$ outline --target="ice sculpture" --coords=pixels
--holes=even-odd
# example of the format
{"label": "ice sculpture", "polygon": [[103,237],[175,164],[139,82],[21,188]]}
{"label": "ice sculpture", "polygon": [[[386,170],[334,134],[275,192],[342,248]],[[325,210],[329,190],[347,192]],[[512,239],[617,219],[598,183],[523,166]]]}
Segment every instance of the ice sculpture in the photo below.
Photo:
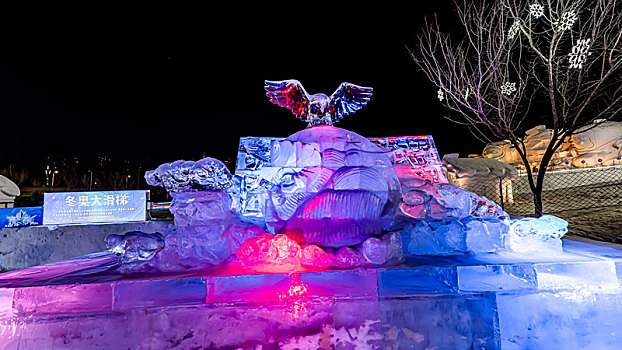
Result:
{"label": "ice sculpture", "polygon": [[388,156],[367,139],[353,132],[330,126],[321,126],[301,131],[280,142],[273,142],[272,166],[277,168],[272,177],[263,180],[263,187],[266,188],[263,207],[266,225],[273,233],[284,233],[303,243],[315,243],[325,247],[339,247],[359,244],[372,235],[378,235],[391,224],[397,206],[400,200],[400,186]]}
{"label": "ice sculpture", "polygon": [[[395,349],[620,348],[622,328],[617,320],[622,315],[619,268],[622,261],[621,249],[565,239],[563,256],[561,238],[567,231],[567,222],[551,216],[510,219],[496,203],[443,181],[433,163],[439,161],[429,137],[385,138],[372,142],[355,133],[330,126],[316,126],[285,138],[244,138],[241,144],[236,174],[233,178],[221,162],[210,158],[194,162],[169,162],[146,174],[149,184],[165,187],[173,197],[174,231],[152,234],[137,232],[110,236],[105,240],[110,251],[0,275],[0,348],[111,348],[151,349],[170,348],[249,349]],[[420,168],[419,159],[432,167]]]}
{"label": "ice sculpture", "polygon": [[391,232],[379,238],[371,237],[367,239],[361,244],[350,247],[343,247],[338,249],[324,248],[314,244],[299,244],[284,234],[274,235],[264,233],[259,236],[247,239],[235,253],[243,266],[250,267],[255,271],[270,272],[284,272],[300,270],[305,268],[322,269],[330,267],[349,268],[364,266],[379,266],[391,261],[398,262],[402,257],[403,252],[400,232]]}
{"label": "ice sculpture", "polygon": [[196,162],[188,161],[179,161],[163,164],[156,169],[149,171],[145,174],[145,178],[148,184],[152,186],[161,186],[170,192],[177,192],[196,191],[226,189],[232,185],[232,176],[224,164],[218,160],[208,157]]}
{"label": "ice sculpture", "polygon": [[562,251],[562,244],[560,238],[567,233],[567,229],[568,223],[562,219],[549,215],[545,215],[539,218],[521,218],[513,220],[510,226],[508,238],[506,244],[507,249],[519,253],[536,252],[545,251],[559,253]]}
{"label": "ice sculpture", "polygon": [[422,179],[430,181],[434,183],[441,183],[448,182],[442,168],[442,164],[432,136],[426,135],[424,136],[405,136],[397,137],[369,138],[369,140],[378,145],[384,151],[388,152],[392,163],[399,179],[403,183],[412,179]]}
{"label": "ice sculpture", "polygon": [[[496,203],[450,184],[430,181],[436,179],[425,174],[416,178],[417,173],[400,171],[401,177],[396,173],[396,152],[371,141],[353,132],[330,126],[317,126],[294,134],[287,138],[246,138],[247,142],[241,142],[241,152],[235,177],[220,176],[223,180],[216,185],[197,187],[190,176],[184,177],[178,174],[190,174],[194,163],[180,161],[162,165],[155,171],[146,174],[150,181],[168,188],[174,199],[171,209],[178,229],[166,239],[167,247],[153,263],[165,265],[164,270],[215,266],[237,258],[244,266],[262,270],[293,271],[305,268],[376,266],[400,260],[404,253],[418,255],[447,255],[561,250],[559,234],[543,240],[537,230],[513,229],[522,226],[511,219]],[[229,175],[219,161],[208,158],[210,164],[220,165],[221,174]],[[549,224],[539,220],[536,225]]]}
{"label": "ice sculpture", "polygon": [[296,80],[271,81],[265,80],[265,89],[271,102],[288,109],[300,119],[308,122],[308,127],[320,125],[332,125],[346,115],[354,113],[363,107],[369,100],[371,96],[372,88],[359,86],[345,82],[341,84],[335,92],[329,97],[323,93],[308,95],[300,82]]}
{"label": "ice sculpture", "polygon": [[[236,229],[232,226],[241,223],[238,215],[231,210],[231,198],[225,190],[233,186],[233,178],[224,164],[218,160],[208,157],[196,162],[188,161],[179,161],[163,164],[155,170],[146,172],[145,176],[147,183],[153,186],[163,186],[173,198],[170,210],[175,217],[176,231],[166,237],[166,248],[153,262],[159,268],[166,271],[171,270],[196,269],[219,264],[232,255],[239,246],[232,249],[231,244],[235,245],[235,237],[227,238]],[[244,230],[243,238],[251,237]]]}
{"label": "ice sculpture", "polygon": [[178,251],[180,260],[190,265],[204,263],[216,265],[222,262],[231,254],[225,232],[231,226],[240,222],[237,215],[230,210],[231,200],[228,194],[221,190],[212,190],[197,192],[171,192],[173,199],[170,209],[175,217],[176,232],[174,233],[178,238]]}
{"label": "ice sculpture", "polygon": [[288,108],[312,127],[285,138],[241,138],[235,176],[231,176],[222,162],[209,158],[194,162],[179,161],[164,164],[145,175],[149,184],[162,186],[168,190],[173,198],[171,210],[175,217],[176,231],[166,237],[166,248],[152,260],[155,265],[163,265],[163,270],[194,266],[213,267],[237,260],[242,266],[265,271],[294,271],[307,268],[374,266],[400,261],[405,255],[444,255],[492,253],[537,250],[529,245],[541,243],[554,250],[554,244],[545,240],[559,241],[561,229],[556,235],[525,229],[526,225],[563,225],[546,221],[513,220],[494,202],[447,183],[431,136],[379,138],[367,139],[353,132],[329,125],[343,116],[360,109],[368,100],[372,90],[345,83],[329,98],[322,94],[309,96],[297,81],[266,82],[266,91],[272,102]]}
{"label": "ice sculpture", "polygon": [[165,237],[160,233],[145,233],[137,231],[133,231],[122,235],[112,234],[107,236],[105,240],[107,248],[110,252],[114,253],[120,256],[123,263],[129,263],[146,261],[150,260],[160,251],[164,248]]}

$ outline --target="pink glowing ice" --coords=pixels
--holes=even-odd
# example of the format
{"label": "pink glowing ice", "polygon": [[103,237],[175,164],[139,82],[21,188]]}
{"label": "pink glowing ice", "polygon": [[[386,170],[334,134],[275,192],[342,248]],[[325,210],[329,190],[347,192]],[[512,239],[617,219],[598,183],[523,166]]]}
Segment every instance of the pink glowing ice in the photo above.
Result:
{"label": "pink glowing ice", "polygon": [[273,235],[265,233],[257,238],[250,238],[244,241],[241,247],[236,251],[236,255],[244,265],[278,264],[279,265],[300,265],[301,248],[299,244],[289,238],[285,235]]}

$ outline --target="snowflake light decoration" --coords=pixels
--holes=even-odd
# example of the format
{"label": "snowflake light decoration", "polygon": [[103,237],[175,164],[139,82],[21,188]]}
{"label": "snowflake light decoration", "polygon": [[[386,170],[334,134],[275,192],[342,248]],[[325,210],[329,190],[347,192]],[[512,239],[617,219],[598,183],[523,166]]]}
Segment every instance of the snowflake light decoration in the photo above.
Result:
{"label": "snowflake light decoration", "polygon": [[508,96],[515,92],[517,90],[516,87],[516,83],[510,82],[505,82],[501,87],[501,94],[508,95]]}
{"label": "snowflake light decoration", "polygon": [[540,4],[536,2],[537,3],[530,4],[529,7],[529,11],[530,15],[536,18],[539,18],[544,15],[544,7]]}
{"label": "snowflake light decoration", "polygon": [[576,45],[572,49],[571,53],[569,55],[570,68],[576,68],[580,69],[583,68],[583,64],[586,62],[587,58],[591,53],[589,52],[590,44],[590,39],[578,39]]}
{"label": "snowflake light decoration", "polygon": [[437,97],[441,103],[444,99],[444,93],[442,89],[440,87],[439,90],[437,92]]}
{"label": "snowflake light decoration", "polygon": [[511,26],[508,31],[508,39],[511,40],[518,34],[520,28],[520,24],[519,20],[515,20],[513,24]]}
{"label": "snowflake light decoration", "polygon": [[571,29],[574,24],[578,18],[578,17],[577,13],[573,10],[568,10],[570,11],[565,11],[558,20],[554,22],[554,26],[557,31],[563,31]]}

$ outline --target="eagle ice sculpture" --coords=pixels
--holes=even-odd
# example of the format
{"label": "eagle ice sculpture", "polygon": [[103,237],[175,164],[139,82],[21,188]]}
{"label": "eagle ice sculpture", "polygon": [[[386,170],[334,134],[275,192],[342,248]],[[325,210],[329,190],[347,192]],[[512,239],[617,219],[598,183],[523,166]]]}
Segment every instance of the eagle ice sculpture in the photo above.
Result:
{"label": "eagle ice sculpture", "polygon": [[332,125],[338,121],[346,115],[354,113],[363,107],[369,100],[372,94],[373,89],[368,87],[361,87],[344,81],[330,97],[322,93],[310,95],[306,92],[300,82],[292,79],[293,80],[275,81],[265,80],[265,89],[271,102],[291,110],[298,118],[307,122],[309,127],[320,125]]}

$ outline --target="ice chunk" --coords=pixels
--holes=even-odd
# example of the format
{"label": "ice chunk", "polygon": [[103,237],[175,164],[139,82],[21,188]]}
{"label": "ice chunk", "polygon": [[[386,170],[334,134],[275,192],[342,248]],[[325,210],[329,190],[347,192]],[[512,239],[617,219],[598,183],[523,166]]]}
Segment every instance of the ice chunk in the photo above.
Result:
{"label": "ice chunk", "polygon": [[[380,301],[380,309],[382,330],[385,335],[382,345],[384,349],[500,349],[495,310],[495,295],[441,294],[432,298],[424,296],[412,296],[396,299],[385,299]],[[460,324],[459,328],[454,326]]]}
{"label": "ice chunk", "polygon": [[13,301],[13,310],[22,316],[38,314],[78,312],[93,312],[110,311],[112,308],[112,299],[113,286],[109,283],[100,283],[96,284],[54,285],[26,288],[22,288],[15,290]]}
{"label": "ice chunk", "polygon": [[197,277],[191,277],[182,279],[123,281],[114,285],[114,310],[124,310],[132,308],[155,307],[190,304],[196,304],[205,302],[207,290],[206,279]]}
{"label": "ice chunk", "polygon": [[233,219],[235,215],[230,209],[231,203],[231,199],[227,193],[223,191],[202,191],[198,192],[184,192],[172,194],[173,200],[170,209],[171,213],[175,216],[175,225],[178,227],[200,225],[206,225],[215,222],[222,222]]}
{"label": "ice chunk", "polygon": [[591,289],[579,289],[565,292],[553,293],[521,294],[498,294],[497,299],[500,341],[503,349],[622,349],[622,325],[619,321],[619,316],[622,312],[622,295],[618,292],[607,293],[597,288]]}
{"label": "ice chunk", "polygon": [[301,247],[294,241],[290,239],[285,235],[273,235],[265,233],[257,238],[251,238],[246,240],[241,247],[237,250],[236,255],[244,265],[296,265],[300,264]]}
{"label": "ice chunk", "polygon": [[401,235],[396,232],[392,232],[385,235],[380,239],[372,237],[364,241],[362,245],[362,251],[363,255],[368,262],[372,264],[379,265],[383,264],[392,259],[400,259],[402,255],[402,244]]}
{"label": "ice chunk", "polygon": [[330,256],[321,248],[317,246],[313,245],[307,245],[302,248],[301,257],[301,263],[303,266],[307,266],[323,268],[330,266],[331,262]]}
{"label": "ice chunk", "polygon": [[363,256],[356,250],[352,248],[348,247],[342,247],[335,252],[331,254],[331,265],[337,267],[344,268],[348,268],[360,266],[364,261]]}
{"label": "ice chunk", "polygon": [[408,244],[408,251],[413,254],[418,255],[453,255],[467,252],[466,237],[465,229],[462,223],[456,219],[445,219],[443,220],[419,220],[408,229],[410,236],[410,241]]}
{"label": "ice chunk", "polygon": [[559,218],[549,215],[545,215],[539,218],[521,218],[511,220],[510,230],[506,242],[506,249],[517,253],[538,252],[553,252],[562,253],[562,247],[561,238],[567,231],[567,222]]}
{"label": "ice chunk", "polygon": [[438,293],[443,294],[456,292],[458,289],[458,281],[455,267],[451,266],[424,266],[416,268],[407,268],[385,269],[378,270],[378,289],[379,297],[385,298],[392,297],[401,297],[416,294]]}
{"label": "ice chunk", "polygon": [[491,219],[484,219],[469,218],[461,220],[466,229],[466,243],[469,251],[476,254],[481,253],[495,253],[505,249],[505,242],[509,229],[509,220]]}
{"label": "ice chunk", "polygon": [[111,252],[121,256],[121,261],[124,263],[130,263],[150,260],[160,251],[165,247],[165,237],[160,233],[145,233],[138,231],[133,231],[121,235],[113,234],[109,235],[105,238],[107,249]]}
{"label": "ice chunk", "polygon": [[462,189],[456,186],[447,183],[437,184],[437,191],[447,205],[447,207],[452,209],[452,216],[463,218],[465,217],[472,216],[480,218],[494,218],[507,217],[507,215],[502,209],[502,208],[492,201]]}
{"label": "ice chunk", "polygon": [[[170,209],[175,217],[178,257],[181,261],[192,266],[204,263],[215,265],[224,261],[230,254],[225,229],[234,224],[239,223],[237,215],[230,210],[231,199],[226,191],[220,190],[212,191],[182,192],[172,192],[173,202]],[[167,258],[175,259],[174,254],[167,254]],[[169,260],[168,266],[173,267],[173,260]],[[231,244],[240,243],[235,241]]]}
{"label": "ice chunk", "polygon": [[241,225],[232,225],[227,228],[223,234],[223,237],[227,240],[229,255],[235,254],[235,253],[242,245],[246,240],[251,238],[255,238],[265,233],[261,228],[255,225],[252,225],[248,227],[245,227]]}
{"label": "ice chunk", "polygon": [[196,261],[204,261],[214,265],[218,264],[224,261],[228,255],[228,248],[226,240],[223,235],[226,226],[220,225],[207,225],[203,226],[187,226],[182,228],[178,228],[179,242],[179,255],[182,260],[187,260],[188,263]]}
{"label": "ice chunk", "polygon": [[536,276],[536,272],[532,264],[510,264],[506,265],[492,265],[458,266],[457,268],[459,285],[460,291],[482,292],[489,291],[524,291],[537,289],[538,282]]}
{"label": "ice chunk", "polygon": [[148,184],[152,186],[162,186],[169,192],[199,191],[227,189],[233,184],[231,174],[224,164],[218,160],[213,158],[207,157],[196,162],[188,161],[177,161],[160,165],[157,169],[149,171],[145,173],[145,178]]}

